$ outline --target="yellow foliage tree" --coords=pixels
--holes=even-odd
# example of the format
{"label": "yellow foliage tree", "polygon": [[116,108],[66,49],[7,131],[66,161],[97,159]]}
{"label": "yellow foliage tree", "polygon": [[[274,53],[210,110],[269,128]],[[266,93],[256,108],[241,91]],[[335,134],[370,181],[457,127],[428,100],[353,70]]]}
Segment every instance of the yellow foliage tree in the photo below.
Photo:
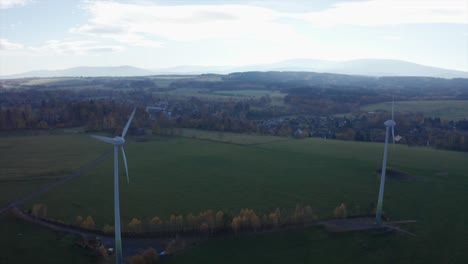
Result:
{"label": "yellow foliage tree", "polygon": [[269,225],[268,218],[266,214],[263,214],[261,221],[262,222],[262,226],[264,226],[264,227]]}
{"label": "yellow foliage tree", "polygon": [[166,254],[170,255],[174,254],[177,250],[177,239],[176,241],[175,239],[170,242],[169,243],[166,248]]}
{"label": "yellow foliage tree", "polygon": [[83,221],[84,220],[82,216],[77,216],[75,219],[75,221],[76,225],[81,226],[81,225]]}
{"label": "yellow foliage tree", "polygon": [[81,224],[82,227],[85,228],[90,229],[94,229],[95,227],[95,223],[93,218],[91,217],[93,216],[87,216],[87,217]]}
{"label": "yellow foliage tree", "polygon": [[114,231],[114,227],[110,225],[106,224],[103,228],[103,231],[106,233],[113,233]]}
{"label": "yellow foliage tree", "polygon": [[47,206],[44,204],[34,204],[32,210],[32,215],[36,217],[38,217],[45,218],[47,215]]}
{"label": "yellow foliage tree", "polygon": [[109,256],[108,252],[104,245],[101,245],[98,249],[97,251],[98,257],[104,260],[106,260],[110,257]]}
{"label": "yellow foliage tree", "polygon": [[261,222],[259,217],[255,214],[254,213],[251,217],[250,221],[253,229],[255,230],[253,231],[258,231],[261,227]]}
{"label": "yellow foliage tree", "polygon": [[154,248],[150,248],[146,250],[145,250],[142,255],[145,261],[145,264],[150,264],[157,263],[159,260],[159,255],[155,249]]}
{"label": "yellow foliage tree", "polygon": [[293,215],[293,222],[297,224],[305,222],[304,221],[304,208],[297,204]]}
{"label": "yellow foliage tree", "polygon": [[176,223],[179,230],[181,230],[184,224],[184,220],[183,215],[180,215],[176,217]]}
{"label": "yellow foliage tree", "polygon": [[279,227],[279,218],[277,214],[275,213],[270,213],[269,216],[269,221],[274,228]]}
{"label": "yellow foliage tree", "polygon": [[146,264],[146,262],[143,256],[141,255],[135,255],[131,257],[130,262],[132,264]]}
{"label": "yellow foliage tree", "polygon": [[153,217],[150,221],[150,223],[155,225],[159,225],[163,224],[163,221],[158,217]]}
{"label": "yellow foliage tree", "polygon": [[190,213],[190,214],[187,215],[186,220],[187,225],[188,229],[193,230],[197,225],[198,220],[197,217]]}
{"label": "yellow foliage tree", "polygon": [[318,218],[316,214],[315,215],[311,207],[312,206],[307,206],[305,207],[304,208],[304,215],[305,221],[310,221],[317,220]]}
{"label": "yellow foliage tree", "polygon": [[241,218],[237,216],[235,217],[234,217],[232,221],[231,226],[234,232],[236,233],[240,230],[241,222]]}
{"label": "yellow foliage tree", "polygon": [[222,228],[224,225],[224,213],[222,211],[218,211],[216,214],[215,219],[215,223],[217,228]]}
{"label": "yellow foliage tree", "polygon": [[136,232],[140,232],[141,230],[141,220],[140,220],[137,218],[132,218],[131,222],[128,225],[128,227],[131,231]]}
{"label": "yellow foliage tree", "polygon": [[347,216],[347,212],[346,207],[344,203],[341,203],[341,205],[335,208],[334,213],[335,217],[340,218],[346,218]]}

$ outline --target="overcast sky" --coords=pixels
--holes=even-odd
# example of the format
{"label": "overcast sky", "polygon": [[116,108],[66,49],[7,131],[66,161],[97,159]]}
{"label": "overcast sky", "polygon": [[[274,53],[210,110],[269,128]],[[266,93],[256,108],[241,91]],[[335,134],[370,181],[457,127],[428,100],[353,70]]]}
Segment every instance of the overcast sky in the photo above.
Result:
{"label": "overcast sky", "polygon": [[391,0],[333,1],[311,0],[245,1],[241,0],[223,1],[176,1],[103,1],[53,0],[0,0],[0,75],[10,74],[39,69],[58,69],[79,66],[109,66],[128,65],[151,69],[181,65],[241,65],[267,63],[296,58],[309,58],[331,60],[346,60],[360,58],[376,58],[399,59],[432,66],[468,71],[468,0]]}

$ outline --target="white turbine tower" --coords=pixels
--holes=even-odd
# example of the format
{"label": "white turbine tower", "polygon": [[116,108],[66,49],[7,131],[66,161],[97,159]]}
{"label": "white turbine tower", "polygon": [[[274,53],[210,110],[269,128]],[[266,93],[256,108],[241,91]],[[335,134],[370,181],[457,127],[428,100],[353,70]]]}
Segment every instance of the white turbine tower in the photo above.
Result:
{"label": "white turbine tower", "polygon": [[384,122],[386,129],[385,139],[384,152],[382,167],[381,172],[381,176],[379,192],[377,207],[376,216],[376,224],[379,225],[383,222],[381,218],[383,202],[384,189],[386,172],[387,160],[388,140],[389,134],[389,130],[391,127],[391,131],[393,140],[393,145],[394,143],[394,128],[396,124],[396,123],[393,119],[394,118],[393,107],[393,100],[392,103],[392,119],[388,120]]}
{"label": "white turbine tower", "polygon": [[123,146],[125,142],[124,138],[127,132],[135,113],[136,107],[132,113],[124,128],[121,136],[116,136],[113,138],[94,135],[92,137],[104,142],[114,144],[114,206],[115,228],[115,247],[116,263],[122,263],[122,247],[121,238],[120,217],[119,194],[118,164],[118,159],[119,147],[122,152],[122,154],[126,172],[127,180],[129,182],[128,170],[126,157],[125,152]]}

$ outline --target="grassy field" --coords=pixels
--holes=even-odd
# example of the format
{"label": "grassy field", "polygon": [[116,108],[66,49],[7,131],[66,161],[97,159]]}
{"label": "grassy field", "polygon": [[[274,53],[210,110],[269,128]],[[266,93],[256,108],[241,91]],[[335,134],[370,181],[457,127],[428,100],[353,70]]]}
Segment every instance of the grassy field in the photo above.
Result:
{"label": "grassy field", "polygon": [[[424,114],[424,116],[431,117],[440,117],[441,119],[452,120],[459,120],[468,119],[468,101],[396,101],[394,107],[395,111],[405,111],[420,112]],[[382,110],[387,111],[391,111],[392,103],[390,102],[383,102],[385,103],[374,104],[365,106],[360,109],[366,111],[377,111]]]}
{"label": "grassy field", "polygon": [[43,263],[58,264],[67,263],[82,264],[95,262],[95,258],[92,257],[89,252],[75,245],[77,236],[54,232],[44,228],[33,225],[28,223],[20,222],[9,215],[1,215],[0,218],[0,246],[2,254],[0,254],[0,263]]}
{"label": "grassy field", "polygon": [[250,97],[255,98],[263,96],[268,95],[272,97],[278,97],[282,98],[286,95],[284,93],[280,93],[279,91],[259,90],[223,90],[219,91],[215,91],[212,93],[229,96],[233,96]]}
{"label": "grassy field", "polygon": [[60,135],[52,136],[8,136],[0,137],[0,178],[0,207],[5,206],[7,203],[19,198],[33,190],[52,181],[62,177],[95,159],[107,149],[100,144],[95,144],[89,136],[81,135],[68,136]]}
{"label": "grassy field", "polygon": [[234,90],[212,91],[208,89],[192,88],[180,88],[178,89],[170,90],[166,91],[156,92],[153,94],[163,95],[167,97],[182,99],[185,98],[195,97],[203,99],[219,101],[246,100],[244,99],[257,99],[268,94],[272,101],[270,102],[274,105],[283,105],[283,99],[286,94],[281,93],[278,91],[256,90]]}
{"label": "grassy field", "polygon": [[229,96],[218,95],[216,94],[210,93],[208,89],[190,88],[180,88],[178,89],[158,92],[154,92],[154,94],[159,95],[161,95],[170,98],[180,99],[184,99],[192,97],[196,97],[202,99],[212,100],[223,101],[228,101],[233,99],[233,97]]}
{"label": "grassy field", "polygon": [[180,136],[188,138],[213,141],[214,142],[224,143],[228,143],[240,145],[251,145],[262,144],[280,141],[284,141],[291,140],[290,138],[282,137],[271,136],[267,136],[251,134],[244,134],[225,132],[210,131],[194,129],[180,129]]}
{"label": "grassy field", "polygon": [[[47,136],[7,136],[3,135],[0,139],[0,207],[5,206],[9,203],[26,195],[66,175],[98,157],[102,153],[107,150],[104,146],[88,140],[88,136],[83,135],[65,136],[61,135]],[[19,222],[7,214],[2,214],[0,218],[0,246],[2,254],[0,254],[0,263],[89,263],[94,260],[85,252],[74,246],[75,237],[56,233],[24,222]]]}
{"label": "grassy field", "polygon": [[[152,137],[141,143],[129,137],[126,149],[129,164],[130,182],[128,186],[123,174],[121,180],[121,205],[122,223],[128,223],[133,216],[145,219],[154,216],[167,216],[174,213],[194,213],[207,209],[238,210],[246,206],[261,212],[279,208],[293,208],[297,203],[310,204],[323,218],[331,216],[334,207],[344,201],[352,213],[358,204],[361,212],[372,210],[376,201],[379,178],[376,172],[381,163],[382,144],[307,139],[301,140],[243,135],[202,132],[195,139],[189,136],[195,131],[187,131],[189,138]],[[466,244],[468,216],[464,207],[468,185],[468,179],[465,175],[467,154],[401,146],[390,152],[390,166],[413,175],[415,180],[405,181],[389,178],[386,185],[384,209],[392,219],[415,219],[419,223],[406,226],[407,230],[416,233],[417,237],[395,235],[377,236],[361,234],[331,235],[317,228],[310,228],[305,230],[211,240],[168,261],[168,263],[369,263],[465,263],[468,259]],[[112,162],[110,158],[100,166],[55,190],[30,202],[27,206],[40,202],[47,204],[49,216],[72,222],[77,215],[93,215],[98,227],[113,223]],[[46,136],[40,136],[31,141],[43,143],[31,146],[31,156],[52,152],[57,153],[41,157],[55,172],[69,166],[80,166],[110,147],[83,135]],[[26,155],[27,148],[0,148],[2,156],[6,153],[17,158]],[[27,144],[19,138],[0,139],[15,145]],[[49,144],[57,147],[41,153]]]}

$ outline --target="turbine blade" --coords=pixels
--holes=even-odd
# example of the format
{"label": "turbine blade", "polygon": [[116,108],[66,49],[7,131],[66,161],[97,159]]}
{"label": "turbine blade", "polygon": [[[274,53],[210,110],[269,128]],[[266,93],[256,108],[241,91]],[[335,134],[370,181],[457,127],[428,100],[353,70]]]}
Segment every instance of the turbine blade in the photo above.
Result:
{"label": "turbine blade", "polygon": [[108,143],[114,144],[115,142],[113,138],[106,137],[102,136],[94,135],[92,135],[90,136],[101,141]]}
{"label": "turbine blade", "polygon": [[121,146],[121,148],[123,159],[126,172],[126,174],[128,185],[129,183],[129,178],[128,169],[126,157],[125,152],[123,146]]}
{"label": "turbine blade", "polygon": [[136,107],[135,107],[131,115],[124,128],[122,134],[122,138],[124,138],[127,132],[133,118],[136,110]]}

